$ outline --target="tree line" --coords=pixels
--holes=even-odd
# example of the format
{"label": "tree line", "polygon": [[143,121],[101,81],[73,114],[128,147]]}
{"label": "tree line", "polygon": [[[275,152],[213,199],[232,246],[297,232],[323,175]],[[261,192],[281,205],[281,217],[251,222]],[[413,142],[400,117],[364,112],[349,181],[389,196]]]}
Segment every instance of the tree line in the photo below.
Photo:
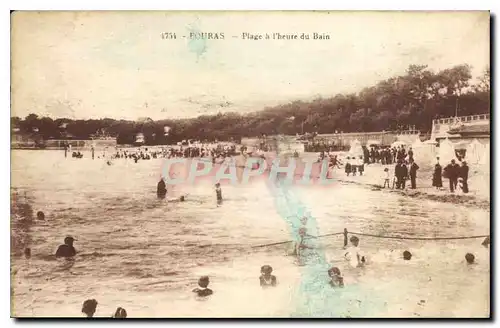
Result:
{"label": "tree line", "polygon": [[[154,121],[150,119],[138,121],[107,119],[72,120],[65,118],[54,119],[31,114],[24,118],[11,117],[11,125],[15,132],[42,139],[55,139],[71,137],[75,139],[88,139],[94,136],[105,135],[116,137],[119,144],[133,144],[137,133],[143,133],[147,145],[172,143],[187,139],[237,141],[244,137],[279,134],[290,135],[308,133],[363,132],[406,130],[413,127],[423,132],[429,132],[432,126],[432,119],[445,117],[481,114],[490,112],[490,71],[488,67],[479,79],[473,81],[470,65],[465,64],[435,72],[431,71],[426,65],[410,65],[404,75],[393,77],[382,81],[357,93],[339,94],[329,98],[318,98],[311,101],[295,101],[246,114],[231,112],[223,114],[205,115],[187,119],[170,119]],[[167,135],[164,130],[165,125],[171,128]]]}

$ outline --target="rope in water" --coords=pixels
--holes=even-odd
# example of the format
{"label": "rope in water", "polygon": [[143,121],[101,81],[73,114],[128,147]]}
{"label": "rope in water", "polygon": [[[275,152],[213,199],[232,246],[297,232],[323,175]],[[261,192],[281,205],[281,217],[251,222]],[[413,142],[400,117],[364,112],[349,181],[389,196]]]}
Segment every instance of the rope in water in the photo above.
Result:
{"label": "rope in water", "polygon": [[379,238],[391,239],[410,240],[456,240],[471,239],[484,238],[490,236],[488,235],[482,235],[468,236],[446,237],[416,237],[394,236],[386,236],[370,234],[355,232],[349,232],[350,234],[364,236]]}
{"label": "rope in water", "polygon": [[[308,236],[311,238],[319,238],[323,237],[339,235],[343,235],[347,233],[354,235],[364,236],[377,238],[388,239],[411,240],[431,240],[435,241],[440,240],[457,240],[472,239],[485,238],[490,236],[488,235],[462,236],[452,237],[420,237],[398,236],[388,236],[371,234],[356,232],[340,232],[336,233],[333,233],[316,236]],[[254,246],[251,248],[259,248],[263,247],[279,245],[284,244],[291,243],[294,241],[283,241],[279,242]]]}

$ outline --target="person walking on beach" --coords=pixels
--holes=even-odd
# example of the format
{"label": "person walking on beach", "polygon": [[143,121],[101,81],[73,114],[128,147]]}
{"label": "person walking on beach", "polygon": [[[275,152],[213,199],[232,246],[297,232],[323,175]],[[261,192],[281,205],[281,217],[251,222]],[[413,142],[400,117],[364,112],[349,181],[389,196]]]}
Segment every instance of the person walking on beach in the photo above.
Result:
{"label": "person walking on beach", "polygon": [[419,168],[419,167],[414,161],[412,157],[410,160],[409,177],[410,175],[411,185],[411,189],[416,189],[416,179],[417,171]]}
{"label": "person walking on beach", "polygon": [[408,151],[408,153],[409,161],[412,162],[413,160],[413,156],[414,154],[411,146]]}
{"label": "person walking on beach", "polygon": [[351,168],[350,159],[349,155],[346,159],[345,169],[345,173],[346,173],[348,177],[351,172]]}
{"label": "person walking on beach", "polygon": [[459,175],[462,180],[462,189],[463,193],[468,193],[469,190],[468,185],[468,180],[469,168],[467,165],[466,161],[463,161],[461,166],[460,169],[460,173]]}
{"label": "person walking on beach", "polygon": [[404,164],[402,160],[398,160],[398,162],[395,168],[395,173],[397,180],[397,189],[405,189],[406,179],[408,175],[408,169],[406,165]]}
{"label": "person walking on beach", "polygon": [[452,192],[453,193],[457,186],[458,180],[458,178],[460,174],[460,168],[458,164],[457,165],[454,159],[452,159],[450,163],[445,167],[444,171],[445,177],[449,179],[449,184],[450,192]]}
{"label": "person walking on beach", "polygon": [[435,165],[434,170],[432,182],[432,186],[437,188],[438,189],[442,188],[442,168],[438,161]]}

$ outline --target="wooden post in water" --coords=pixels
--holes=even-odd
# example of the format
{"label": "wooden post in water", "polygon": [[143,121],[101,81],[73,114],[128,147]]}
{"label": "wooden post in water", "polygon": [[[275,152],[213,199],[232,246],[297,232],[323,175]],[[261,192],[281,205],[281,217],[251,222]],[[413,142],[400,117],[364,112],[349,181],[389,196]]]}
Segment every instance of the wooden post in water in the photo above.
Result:
{"label": "wooden post in water", "polygon": [[346,247],[348,243],[348,231],[345,227],[344,229],[344,247]]}

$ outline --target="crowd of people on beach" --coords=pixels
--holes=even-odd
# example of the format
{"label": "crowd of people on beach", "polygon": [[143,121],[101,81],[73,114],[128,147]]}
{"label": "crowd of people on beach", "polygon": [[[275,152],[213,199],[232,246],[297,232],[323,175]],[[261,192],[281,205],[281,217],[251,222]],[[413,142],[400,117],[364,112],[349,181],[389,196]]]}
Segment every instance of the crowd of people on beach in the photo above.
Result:
{"label": "crowd of people on beach", "polygon": [[[365,165],[376,164],[381,164],[386,167],[383,168],[382,188],[388,188],[404,190],[407,185],[407,181],[410,182],[409,186],[412,190],[417,188],[417,173],[420,167],[416,162],[413,149],[410,146],[407,151],[403,145],[393,147],[371,148],[363,147],[363,155],[347,153],[345,160],[344,171],[347,176],[356,176],[358,172],[361,177],[365,170]],[[469,167],[463,156],[457,156],[456,159],[451,159],[449,163],[444,167],[440,164],[440,158],[437,156],[432,177],[431,185],[438,190],[443,189],[443,178],[449,179],[449,191],[454,194],[457,190],[466,195],[469,191]],[[338,155],[327,152],[320,152],[318,160],[329,158],[331,168],[339,168],[343,164]],[[392,175],[388,166],[389,165],[394,165]]]}

